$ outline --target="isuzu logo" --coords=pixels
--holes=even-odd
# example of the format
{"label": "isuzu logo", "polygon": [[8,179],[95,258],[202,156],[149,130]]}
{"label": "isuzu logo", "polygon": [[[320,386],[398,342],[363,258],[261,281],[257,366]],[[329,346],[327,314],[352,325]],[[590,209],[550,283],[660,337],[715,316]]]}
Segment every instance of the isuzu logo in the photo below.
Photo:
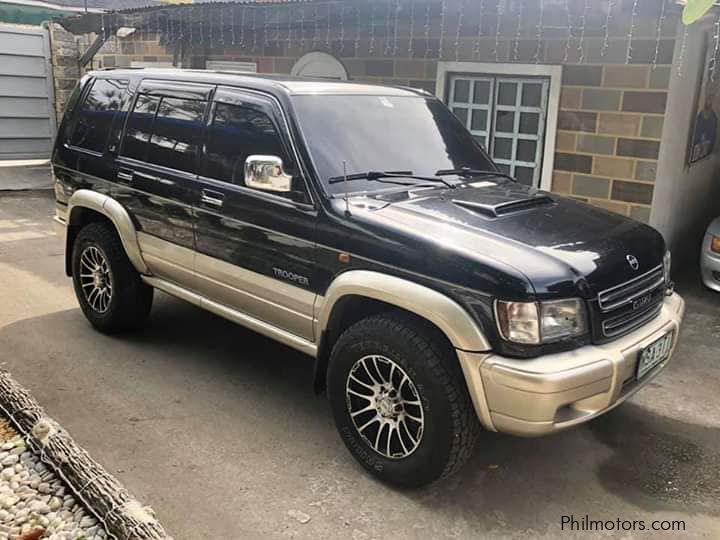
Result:
{"label": "isuzu logo", "polygon": [[638,270],[640,265],[638,259],[633,255],[629,254],[626,256],[626,260],[633,270]]}
{"label": "isuzu logo", "polygon": [[634,300],[632,305],[633,311],[641,309],[646,306],[651,302],[652,296],[650,295],[646,295],[636,300]]}

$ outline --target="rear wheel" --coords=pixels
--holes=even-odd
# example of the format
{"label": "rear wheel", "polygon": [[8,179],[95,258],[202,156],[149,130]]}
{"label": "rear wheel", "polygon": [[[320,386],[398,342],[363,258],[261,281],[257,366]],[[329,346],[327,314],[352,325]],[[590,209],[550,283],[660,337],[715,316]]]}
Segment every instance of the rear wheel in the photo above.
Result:
{"label": "rear wheel", "polygon": [[151,309],[153,296],[153,289],[144,283],[126,255],[121,242],[114,228],[109,224],[97,222],[85,226],[78,234],[73,245],[72,262],[72,275],[75,293],[84,314],[94,327],[103,332],[110,333],[133,330],[142,327]]}
{"label": "rear wheel", "polygon": [[328,373],[328,393],[335,421],[344,442],[355,458],[368,470],[383,481],[400,486],[418,487],[450,475],[459,469],[471,454],[479,427],[462,375],[453,352],[434,328],[410,316],[399,313],[389,313],[362,320],[345,331],[333,348]]}

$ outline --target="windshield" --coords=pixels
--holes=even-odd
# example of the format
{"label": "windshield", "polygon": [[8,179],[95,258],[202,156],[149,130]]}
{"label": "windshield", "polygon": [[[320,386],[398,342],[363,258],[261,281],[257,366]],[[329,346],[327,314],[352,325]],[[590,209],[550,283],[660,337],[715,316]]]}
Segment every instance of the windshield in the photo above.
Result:
{"label": "windshield", "polygon": [[[293,103],[311,155],[326,190],[332,194],[344,193],[346,189],[343,183],[329,184],[328,179],[343,175],[343,160],[347,163],[347,174],[375,171],[412,171],[415,175],[432,176],[439,170],[467,168],[485,170],[497,169],[468,131],[439,100],[417,96],[399,97],[395,96],[337,95],[293,95]],[[388,187],[370,180],[352,182],[351,191],[377,191]]]}

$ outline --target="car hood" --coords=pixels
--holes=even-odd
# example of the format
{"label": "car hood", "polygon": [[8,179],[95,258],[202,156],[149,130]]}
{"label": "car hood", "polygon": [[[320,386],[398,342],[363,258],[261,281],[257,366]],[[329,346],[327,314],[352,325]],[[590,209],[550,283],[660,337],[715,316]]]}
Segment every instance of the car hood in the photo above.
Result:
{"label": "car hood", "polygon": [[638,276],[660,265],[665,251],[664,240],[655,229],[624,216],[516,183],[504,180],[475,182],[455,189],[432,189],[374,196],[365,219],[381,223],[387,227],[396,227],[446,248],[496,260],[513,267],[525,275],[539,295],[557,294],[561,283],[572,282],[587,294],[593,294]]}

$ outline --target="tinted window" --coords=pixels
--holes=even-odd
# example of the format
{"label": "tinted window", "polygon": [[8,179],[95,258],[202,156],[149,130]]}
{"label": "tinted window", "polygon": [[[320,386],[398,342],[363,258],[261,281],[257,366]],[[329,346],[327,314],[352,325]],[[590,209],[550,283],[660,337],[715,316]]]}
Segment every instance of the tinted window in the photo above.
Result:
{"label": "tinted window", "polygon": [[280,138],[271,119],[267,114],[251,108],[221,103],[217,103],[207,139],[205,167],[205,176],[244,186],[244,166],[246,158],[251,154],[280,156],[287,171],[290,166]]}
{"label": "tinted window", "polygon": [[121,108],[124,97],[124,92],[128,83],[124,80],[111,80],[97,79],[93,83],[89,92],[84,100],[78,113],[76,125],[70,141],[73,145],[99,152],[104,151],[112,123],[117,111]]}
{"label": "tinted window", "polygon": [[158,96],[152,96],[141,94],[138,98],[128,121],[123,149],[123,155],[169,168],[195,173],[197,154],[206,102],[202,101]]}
{"label": "tinted window", "polygon": [[[343,160],[347,163],[348,174],[372,171],[412,171],[418,175],[431,176],[441,169],[455,169],[465,167],[483,170],[495,170],[493,163],[457,118],[438,100],[419,97],[320,95],[299,95],[293,97],[294,105],[307,141],[309,149],[322,180],[329,191],[334,193],[345,192],[344,183],[328,184],[327,179],[343,175]],[[387,189],[387,185],[369,181],[357,181],[352,184],[352,191]]]}
{"label": "tinted window", "polygon": [[141,94],[136,101],[135,105],[127,123],[126,132],[123,150],[123,155],[140,160],[145,161],[147,156],[147,144],[151,135],[156,112],[162,98],[159,96],[150,96]]}

